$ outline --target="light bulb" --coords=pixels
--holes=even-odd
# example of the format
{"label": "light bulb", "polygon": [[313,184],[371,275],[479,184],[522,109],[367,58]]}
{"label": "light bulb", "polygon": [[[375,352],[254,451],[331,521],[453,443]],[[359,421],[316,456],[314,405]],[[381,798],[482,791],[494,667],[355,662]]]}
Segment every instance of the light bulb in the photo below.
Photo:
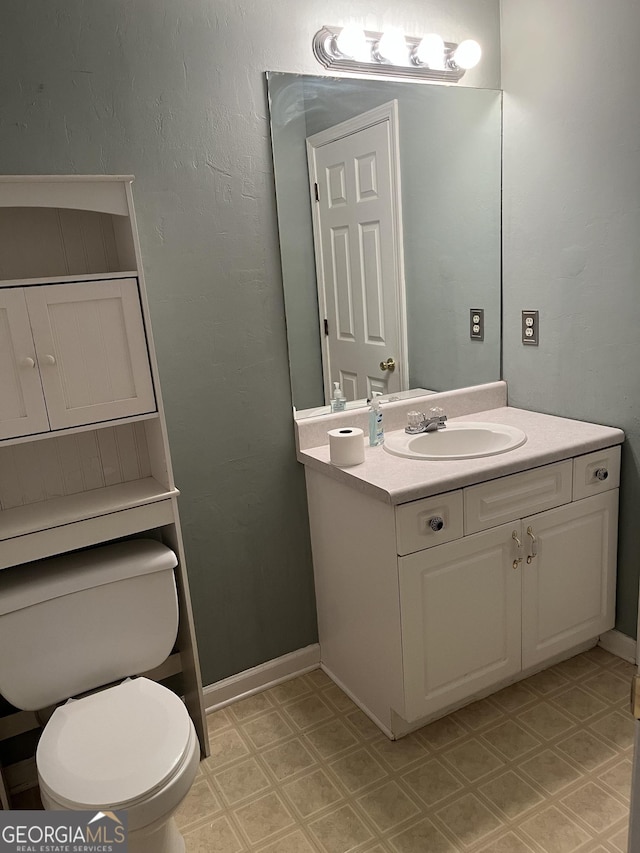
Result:
{"label": "light bulb", "polygon": [[377,54],[383,59],[394,65],[406,65],[408,62],[408,52],[406,40],[403,31],[397,28],[391,28],[384,32],[376,46]]}
{"label": "light bulb", "polygon": [[480,45],[474,40],[469,39],[461,42],[454,52],[452,58],[456,66],[465,70],[475,67],[480,60],[482,52]]}
{"label": "light bulb", "polygon": [[342,29],[335,39],[336,48],[343,56],[363,61],[370,60],[368,44],[363,29],[354,24],[349,24]]}
{"label": "light bulb", "polygon": [[425,65],[434,70],[444,70],[444,41],[437,33],[430,33],[423,37],[415,50],[414,55],[415,59],[420,65]]}

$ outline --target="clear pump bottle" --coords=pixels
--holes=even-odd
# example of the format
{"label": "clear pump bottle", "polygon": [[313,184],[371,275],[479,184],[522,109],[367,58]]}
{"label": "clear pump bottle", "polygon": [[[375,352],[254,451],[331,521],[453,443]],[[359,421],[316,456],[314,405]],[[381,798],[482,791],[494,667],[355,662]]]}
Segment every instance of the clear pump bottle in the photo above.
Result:
{"label": "clear pump bottle", "polygon": [[333,384],[334,388],[331,400],[331,412],[340,412],[345,410],[346,404],[346,398],[343,393],[339,382],[335,381]]}
{"label": "clear pump bottle", "polygon": [[368,401],[370,406],[369,411],[369,442],[370,446],[378,446],[384,444],[384,436],[383,417],[380,400],[378,398],[381,396],[379,392],[373,392],[372,398]]}

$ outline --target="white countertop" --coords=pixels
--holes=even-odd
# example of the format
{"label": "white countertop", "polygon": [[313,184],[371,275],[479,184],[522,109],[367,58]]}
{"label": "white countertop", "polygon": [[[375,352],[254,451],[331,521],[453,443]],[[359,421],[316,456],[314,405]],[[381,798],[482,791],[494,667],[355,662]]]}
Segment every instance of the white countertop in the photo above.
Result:
{"label": "white countertop", "polygon": [[519,447],[498,455],[462,460],[433,461],[408,459],[389,454],[383,447],[369,447],[366,438],[365,463],[347,468],[338,468],[329,462],[329,444],[297,451],[299,461],[313,469],[384,502],[396,505],[503,476],[622,443],[625,436],[620,429],[507,407],[501,407],[449,419],[452,423],[470,421],[501,423],[518,427],[527,434],[527,441]]}

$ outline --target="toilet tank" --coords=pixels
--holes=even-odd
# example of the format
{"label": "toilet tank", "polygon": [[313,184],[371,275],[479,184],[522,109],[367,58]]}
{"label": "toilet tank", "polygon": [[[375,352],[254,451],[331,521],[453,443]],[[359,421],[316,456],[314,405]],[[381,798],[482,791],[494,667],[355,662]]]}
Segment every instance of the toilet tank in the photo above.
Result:
{"label": "toilet tank", "polygon": [[171,653],[178,629],[178,607],[174,571],[178,561],[173,551],[155,540],[140,539],[103,546],[83,552],[65,555],[0,571],[0,694],[13,705],[24,710],[40,709],[81,693],[151,669],[163,662]]}

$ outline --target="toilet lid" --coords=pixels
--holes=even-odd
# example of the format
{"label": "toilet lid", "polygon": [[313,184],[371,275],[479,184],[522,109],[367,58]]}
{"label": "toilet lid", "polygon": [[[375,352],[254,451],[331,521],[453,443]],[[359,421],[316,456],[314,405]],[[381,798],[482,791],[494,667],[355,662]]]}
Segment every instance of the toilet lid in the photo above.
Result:
{"label": "toilet lid", "polygon": [[161,785],[175,773],[180,766],[189,742],[191,722],[185,707],[177,695],[153,681],[140,677],[82,699],[57,708],[44,730],[37,749],[37,766],[41,781],[56,796],[72,803],[99,806],[123,804],[138,799]]}

